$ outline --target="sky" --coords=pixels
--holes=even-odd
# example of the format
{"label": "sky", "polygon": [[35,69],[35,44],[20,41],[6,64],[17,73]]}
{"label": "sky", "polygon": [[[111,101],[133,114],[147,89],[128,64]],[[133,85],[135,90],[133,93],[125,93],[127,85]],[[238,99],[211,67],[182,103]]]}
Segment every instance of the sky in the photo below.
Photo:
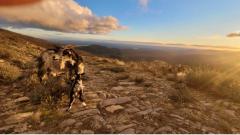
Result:
{"label": "sky", "polygon": [[74,0],[43,0],[40,2],[26,5],[12,6],[0,6],[0,27],[14,31],[42,38],[85,39],[94,39],[111,40],[144,42],[165,43],[179,44],[202,45],[240,47],[240,12],[239,8],[240,2],[239,0]]}

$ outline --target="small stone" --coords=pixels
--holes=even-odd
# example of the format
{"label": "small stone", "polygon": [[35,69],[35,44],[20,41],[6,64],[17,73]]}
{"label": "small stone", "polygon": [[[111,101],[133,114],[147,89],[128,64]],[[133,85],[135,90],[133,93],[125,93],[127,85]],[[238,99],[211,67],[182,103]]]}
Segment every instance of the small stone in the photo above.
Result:
{"label": "small stone", "polygon": [[78,134],[80,132],[78,130],[74,129],[71,131],[71,134]]}
{"label": "small stone", "polygon": [[115,64],[116,64],[120,66],[124,66],[125,64],[125,62],[119,60],[115,60]]}
{"label": "small stone", "polygon": [[174,118],[181,119],[179,120],[184,120],[184,118],[178,115],[172,114],[168,115]]}
{"label": "small stone", "polygon": [[64,120],[60,125],[61,129],[62,128],[73,125],[76,121],[75,119],[66,119],[68,120]]}
{"label": "small stone", "polygon": [[119,133],[121,134],[135,134],[135,129],[130,128],[123,131]]}
{"label": "small stone", "polygon": [[81,134],[94,134],[94,131],[90,130],[81,130]]}
{"label": "small stone", "polygon": [[116,127],[116,131],[120,132],[126,129],[131,128],[137,125],[135,124],[131,124],[127,125],[121,126]]}
{"label": "small stone", "polygon": [[78,112],[73,114],[73,117],[79,117],[84,115],[84,116],[88,115],[86,116],[93,115],[100,114],[100,111],[97,109],[88,109],[90,110],[86,110]]}
{"label": "small stone", "polygon": [[31,100],[27,97],[21,97],[13,101],[16,103],[27,102]]}
{"label": "small stone", "polygon": [[141,116],[146,115],[154,111],[151,109],[146,109],[148,110],[141,111],[136,113],[136,115]]}
{"label": "small stone", "polygon": [[164,134],[169,133],[173,133],[173,131],[172,127],[168,126],[163,126],[165,127],[162,127],[158,129],[153,133],[158,134],[163,134],[166,133]]}
{"label": "small stone", "polygon": [[2,59],[0,59],[0,63],[4,63],[5,61]]}
{"label": "small stone", "polygon": [[225,113],[229,116],[235,118],[236,116],[235,111],[231,110],[224,110]]}
{"label": "small stone", "polygon": [[80,127],[84,124],[81,122],[77,122],[75,125],[75,127],[79,128]]}
{"label": "small stone", "polygon": [[112,113],[117,112],[115,111],[123,110],[125,108],[120,105],[111,105],[113,106],[106,107],[106,111]]}
{"label": "small stone", "polygon": [[141,110],[135,107],[131,107],[124,110],[129,113],[135,113],[140,111]]}
{"label": "small stone", "polygon": [[135,82],[119,82],[119,85],[124,86],[136,85],[135,84]]}
{"label": "small stone", "polygon": [[104,100],[98,104],[101,106],[99,107],[103,108],[107,106],[121,104],[127,103],[131,101],[131,98],[129,97],[118,97],[120,98],[108,99]]}
{"label": "small stone", "polygon": [[116,86],[118,87],[114,87],[110,90],[113,91],[121,91],[127,89],[121,86]]}

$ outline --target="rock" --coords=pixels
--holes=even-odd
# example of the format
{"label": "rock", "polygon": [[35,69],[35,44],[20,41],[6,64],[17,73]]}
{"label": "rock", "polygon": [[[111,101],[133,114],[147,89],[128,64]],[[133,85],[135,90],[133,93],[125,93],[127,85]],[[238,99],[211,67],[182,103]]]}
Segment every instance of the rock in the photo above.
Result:
{"label": "rock", "polygon": [[28,124],[26,123],[22,124],[21,122],[21,124],[15,127],[14,129],[14,133],[22,133],[28,130]]}
{"label": "rock", "polygon": [[105,93],[101,92],[99,92],[98,95],[100,98],[105,99],[107,98],[107,95]]}
{"label": "rock", "polygon": [[131,98],[129,97],[118,97],[120,98],[108,99],[104,100],[98,104],[101,106],[99,107],[103,108],[107,106],[121,104],[127,103],[131,101]]}
{"label": "rock", "polygon": [[158,129],[153,133],[157,134],[162,134],[173,133],[173,131],[172,127],[168,126],[163,126],[165,127],[162,127]]}
{"label": "rock", "polygon": [[2,59],[0,59],[0,63],[4,63],[5,61]]}
{"label": "rock", "polygon": [[7,131],[11,130],[11,129],[15,128],[16,125],[6,125],[8,126],[4,126],[0,128],[0,132],[1,134],[6,132]]}
{"label": "rock", "polygon": [[152,134],[154,130],[154,127],[150,126],[146,126],[148,127],[144,127],[143,132],[144,130],[144,133],[148,134]]}
{"label": "rock", "polygon": [[226,114],[231,117],[235,118],[236,116],[235,111],[231,110],[224,110],[225,114]]}
{"label": "rock", "polygon": [[25,113],[21,113],[13,115],[6,119],[5,118],[5,123],[10,124],[21,122],[25,120],[27,118],[33,115],[33,112],[27,112]]}
{"label": "rock", "polygon": [[61,124],[60,122],[60,127],[62,128],[73,125],[76,121],[75,119],[66,119],[68,120],[64,120]]}
{"label": "rock", "polygon": [[88,94],[85,93],[85,95],[87,98],[88,99],[95,99],[99,98],[98,94],[94,93]]}
{"label": "rock", "polygon": [[80,132],[78,130],[74,129],[71,131],[71,134],[78,134]]}
{"label": "rock", "polygon": [[121,91],[127,89],[121,86],[116,86],[118,87],[114,87],[110,90],[113,91]]}
{"label": "rock", "polygon": [[136,126],[136,124],[131,124],[127,125],[121,126],[116,127],[116,131],[119,132],[120,132],[126,129],[131,128]]}
{"label": "rock", "polygon": [[90,130],[81,130],[81,134],[94,134],[94,131]]}
{"label": "rock", "polygon": [[121,134],[135,134],[135,129],[131,128],[125,130],[121,132],[119,133]]}
{"label": "rock", "polygon": [[151,109],[146,109],[148,110],[141,111],[136,113],[136,115],[141,116],[146,115],[154,111]]}
{"label": "rock", "polygon": [[69,133],[70,127],[66,127],[63,132],[64,133]]}
{"label": "rock", "polygon": [[115,60],[115,64],[116,64],[120,66],[124,66],[125,64],[125,62],[119,60]]}
{"label": "rock", "polygon": [[106,126],[106,122],[101,116],[97,115],[96,116],[90,117],[84,120],[83,125],[85,127],[88,129],[91,129],[95,131],[96,130],[101,129],[105,124]]}
{"label": "rock", "polygon": [[16,103],[18,103],[27,102],[31,100],[27,97],[21,97],[13,101]]}
{"label": "rock", "polygon": [[140,111],[141,110],[135,107],[131,107],[124,110],[129,113],[135,113]]}
{"label": "rock", "polygon": [[35,130],[33,131],[29,131],[22,133],[25,134],[43,134],[45,133],[41,130]]}
{"label": "rock", "polygon": [[78,112],[73,114],[73,118],[74,117],[86,116],[93,115],[100,114],[100,111],[97,109],[88,109],[90,110],[86,110]]}
{"label": "rock", "polygon": [[135,82],[119,82],[119,85],[124,86],[136,85],[135,84]]}
{"label": "rock", "polygon": [[111,105],[113,106],[109,106],[105,108],[107,112],[113,113],[117,111],[122,110],[125,108],[120,105]]}
{"label": "rock", "polygon": [[80,127],[84,124],[81,122],[77,122],[75,125],[75,127],[79,128]]}
{"label": "rock", "polygon": [[184,118],[178,115],[174,114],[170,114],[169,116],[177,119],[184,120]]}
{"label": "rock", "polygon": [[183,128],[179,128],[178,130],[179,130],[181,134],[189,134],[190,132]]}

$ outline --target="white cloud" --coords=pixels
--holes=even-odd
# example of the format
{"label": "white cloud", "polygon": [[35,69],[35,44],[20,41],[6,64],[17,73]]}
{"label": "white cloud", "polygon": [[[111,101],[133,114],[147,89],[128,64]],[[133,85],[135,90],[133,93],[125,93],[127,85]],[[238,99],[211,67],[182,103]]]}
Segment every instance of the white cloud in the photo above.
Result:
{"label": "white cloud", "polygon": [[0,20],[5,21],[5,25],[23,27],[37,28],[41,28],[46,30],[50,30],[64,32],[75,33],[103,34],[107,34],[115,30],[120,30],[124,28],[123,26],[120,26],[118,20],[114,17],[110,16],[100,17],[94,15],[90,9],[82,6],[73,0],[44,0],[40,2],[32,5],[17,6],[11,7],[0,7]]}
{"label": "white cloud", "polygon": [[231,33],[230,33],[226,36],[229,37],[240,37],[240,32],[233,32]]}
{"label": "white cloud", "polygon": [[150,0],[138,0],[139,2],[139,4],[142,8],[147,9],[148,7],[148,3],[149,5]]}

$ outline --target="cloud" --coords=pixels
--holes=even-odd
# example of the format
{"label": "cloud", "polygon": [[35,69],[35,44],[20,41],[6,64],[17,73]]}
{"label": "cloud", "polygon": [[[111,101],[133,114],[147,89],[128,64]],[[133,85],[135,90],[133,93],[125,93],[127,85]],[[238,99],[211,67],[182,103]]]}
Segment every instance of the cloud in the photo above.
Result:
{"label": "cloud", "polygon": [[0,6],[13,6],[25,4],[30,4],[41,1],[42,0],[0,0]]}
{"label": "cloud", "polygon": [[99,34],[106,34],[111,32],[115,30],[120,30],[125,28],[119,25],[118,21],[115,17],[109,16],[99,17],[93,14],[91,10],[87,7],[83,7],[73,0],[42,0],[41,2],[30,5],[25,5],[10,7],[9,6],[5,7],[0,7],[0,22],[4,23],[4,25],[15,26],[15,27],[40,28],[42,29],[56,31],[72,33],[78,33]]}
{"label": "cloud", "polygon": [[148,7],[148,3],[149,5],[150,0],[139,0],[139,4],[143,9],[147,9]]}
{"label": "cloud", "polygon": [[240,37],[240,32],[233,32],[229,34],[228,33],[227,37]]}

